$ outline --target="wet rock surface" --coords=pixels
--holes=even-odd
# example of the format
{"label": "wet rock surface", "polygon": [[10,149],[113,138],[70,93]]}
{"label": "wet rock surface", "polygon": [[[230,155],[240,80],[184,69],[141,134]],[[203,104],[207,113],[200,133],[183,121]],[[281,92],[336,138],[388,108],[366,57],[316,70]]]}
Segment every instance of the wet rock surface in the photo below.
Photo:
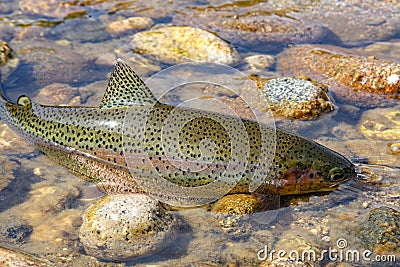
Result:
{"label": "wet rock surface", "polygon": [[155,24],[151,18],[143,17],[131,17],[129,18],[112,22],[108,25],[108,29],[110,32],[117,33],[121,33],[125,32],[129,30],[143,30],[149,28]]}
{"label": "wet rock surface", "polygon": [[268,225],[273,222],[276,217],[277,213],[276,209],[280,207],[279,202],[279,196],[255,194],[233,194],[224,196],[211,206],[211,210],[213,218],[220,226],[223,231],[231,238],[235,240],[247,240],[253,236],[252,234],[258,230],[263,229]]}
{"label": "wet rock surface", "polygon": [[282,257],[283,258],[277,259],[275,259],[271,261],[266,261],[260,264],[259,267],[288,267],[286,266],[295,267],[308,267],[313,266],[306,262],[305,262]]}
{"label": "wet rock surface", "polygon": [[70,86],[66,84],[57,83],[51,84],[40,89],[36,95],[32,100],[38,103],[45,105],[71,105],[69,106],[77,105],[81,103],[78,88]]}
{"label": "wet rock surface", "polygon": [[85,81],[87,82],[96,79],[96,72],[94,72],[89,59],[83,55],[76,52],[67,45],[60,45],[46,41],[35,41],[27,43],[18,42],[12,43],[13,47],[17,52],[20,59],[20,66],[14,74],[19,75],[22,71],[24,79],[20,81],[16,81],[17,85],[21,83],[20,87],[26,87],[33,84],[39,88],[54,83],[61,83],[72,84]]}
{"label": "wet rock surface", "polygon": [[400,62],[400,44],[399,40],[394,40],[385,42],[385,41],[380,42],[376,42],[367,46],[357,48],[353,49],[361,54],[364,54],[382,59],[391,60],[396,62]]}
{"label": "wet rock surface", "polygon": [[267,205],[265,199],[262,195],[258,196],[249,194],[234,194],[230,195],[227,195],[218,200],[212,207],[211,212],[217,212],[233,214],[249,214],[262,211],[267,209]]}
{"label": "wet rock surface", "polygon": [[364,112],[361,118],[360,123],[360,130],[364,136],[370,139],[391,140],[395,140],[400,139],[400,107],[398,106],[393,108],[378,108],[374,109]]}
{"label": "wet rock surface", "polygon": [[400,154],[400,141],[396,141],[388,143],[388,146],[392,153],[395,154]]}
{"label": "wet rock surface", "polygon": [[0,66],[4,66],[5,65],[11,60],[15,59],[16,57],[16,56],[11,47],[6,42],[0,41]]}
{"label": "wet rock surface", "polygon": [[19,167],[19,164],[5,156],[1,155],[0,156],[0,191],[7,187],[12,181],[14,178],[14,170]]}
{"label": "wet rock surface", "polygon": [[30,144],[23,139],[17,134],[13,131],[4,123],[0,123],[0,153],[3,155],[11,154],[24,153],[29,153],[33,152],[35,148]]}
{"label": "wet rock surface", "polygon": [[267,81],[261,90],[261,94],[264,98],[271,109],[271,110],[284,117],[302,119],[312,119],[324,113],[332,111],[334,109],[334,105],[330,100],[328,94],[328,88],[322,84],[308,79],[300,78],[275,78]]}
{"label": "wet rock surface", "polygon": [[244,7],[239,8],[230,5],[205,9],[188,9],[178,13],[173,18],[173,23],[179,25],[194,26],[214,32],[223,38],[233,43],[263,51],[275,51],[292,42],[297,43],[312,43],[323,39],[327,33],[326,29],[319,24],[306,21],[307,20],[298,20],[286,14],[288,11],[280,9],[270,10],[266,3],[262,3],[248,8]]}
{"label": "wet rock surface", "polygon": [[[57,266],[72,260],[76,256],[72,256],[77,250],[73,245],[78,237],[74,233],[80,224],[79,220],[81,211],[76,208],[79,206],[79,199],[80,191],[77,186],[82,183],[68,173],[65,169],[55,167],[43,156],[38,158],[33,158],[27,159],[18,157],[17,159],[23,168],[18,168],[15,172],[15,185],[1,192],[1,206],[2,212],[0,215],[0,239],[2,243],[13,247],[33,255],[42,255],[41,250],[47,250],[45,258],[52,262],[57,262]],[[4,256],[5,260],[9,257],[14,257],[12,253]],[[32,248],[31,243],[37,244]],[[40,177],[47,177],[45,181]],[[65,249],[59,250],[62,245]],[[44,266],[51,266],[50,263]]]}
{"label": "wet rock surface", "polygon": [[19,225],[15,225],[11,226],[6,229],[6,234],[7,238],[12,240],[13,242],[20,243],[24,242],[30,236],[32,232],[32,226],[31,226],[27,224],[21,224]]}
{"label": "wet rock surface", "polygon": [[63,2],[55,0],[45,1],[41,1],[23,0],[18,2],[21,10],[29,14],[38,14],[43,15],[47,17],[56,18],[62,19],[68,16],[73,16],[77,14],[84,14],[87,12],[84,8],[77,5],[74,5],[68,2]]}
{"label": "wet rock surface", "polygon": [[364,243],[366,247],[378,253],[388,253],[392,252],[400,254],[400,212],[392,208],[383,206],[381,207],[370,211],[369,218],[361,224],[360,231],[361,238]]}
{"label": "wet rock surface", "polygon": [[256,55],[249,56],[243,59],[243,61],[247,63],[248,67],[251,71],[262,71],[263,69],[267,69],[272,67],[275,63],[275,57],[274,57],[270,55],[263,54],[260,54]]}
{"label": "wet rock surface", "polygon": [[235,240],[245,240],[250,237],[253,230],[253,227],[250,221],[250,215],[238,214],[216,213],[212,215],[216,221],[219,225],[223,232],[227,234],[231,238]]}
{"label": "wet rock surface", "polygon": [[156,201],[148,196],[141,194],[129,194],[127,195],[109,195],[105,197],[95,205],[89,208],[83,219],[83,223],[80,229],[80,239],[88,253],[107,260],[124,260],[156,252],[165,247],[173,240],[179,227],[177,218],[163,210]]}
{"label": "wet rock surface", "polygon": [[206,61],[224,64],[231,64],[238,60],[238,55],[234,48],[224,41],[212,33],[196,28],[191,27],[167,26],[165,27],[155,28],[148,31],[140,32],[134,35],[130,44],[133,51],[143,54],[149,54],[155,56],[157,59],[166,63],[173,64],[190,61]]}
{"label": "wet rock surface", "polygon": [[56,266],[51,263],[51,262],[44,260],[42,260],[27,254],[3,247],[0,247],[0,265],[3,266],[15,267],[20,266],[30,266],[34,267],[47,266]]}
{"label": "wet rock surface", "polygon": [[6,80],[11,73],[16,69],[19,63],[19,59],[18,58],[11,47],[5,42],[0,41],[0,65],[1,81],[2,81]]}
{"label": "wet rock surface", "polygon": [[[102,20],[93,18],[93,19],[84,20],[70,19],[66,20],[56,28],[52,28],[47,32],[46,37],[51,39],[60,40],[58,39],[66,40],[74,42],[85,42],[96,43],[106,41],[111,37],[107,30],[107,23]],[[68,30],[69,29],[74,28],[76,32],[80,32],[85,33],[80,36],[76,35],[75,33]]]}
{"label": "wet rock surface", "polygon": [[366,107],[392,104],[400,98],[400,64],[391,61],[381,60],[371,57],[364,57],[353,54],[348,50],[342,48],[329,46],[321,46],[303,45],[293,47],[287,49],[278,56],[277,67],[284,75],[302,75],[309,76],[317,81],[326,83],[330,85],[335,95],[339,100]]}
{"label": "wet rock surface", "polygon": [[295,17],[299,19],[304,18],[320,23],[331,31],[337,37],[339,42],[348,45],[364,44],[393,37],[399,30],[399,19],[394,10],[399,10],[399,5],[394,3],[388,3],[384,1],[377,1],[369,0],[365,1],[349,0],[343,1],[314,1],[314,4],[305,5],[299,8],[303,11]]}

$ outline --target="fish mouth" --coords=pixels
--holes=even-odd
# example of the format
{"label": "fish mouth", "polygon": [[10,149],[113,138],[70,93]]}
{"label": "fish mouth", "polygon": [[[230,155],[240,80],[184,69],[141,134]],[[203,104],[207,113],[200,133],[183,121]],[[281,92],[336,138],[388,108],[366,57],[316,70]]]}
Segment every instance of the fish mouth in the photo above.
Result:
{"label": "fish mouth", "polygon": [[331,191],[336,189],[342,184],[356,178],[357,176],[356,167],[352,164],[348,167],[343,169],[344,171],[343,178],[333,183],[330,180],[331,185],[329,186],[329,190],[326,191]]}
{"label": "fish mouth", "polygon": [[332,191],[336,189],[342,184],[347,181],[350,180],[350,179],[346,180],[345,181],[332,184],[327,188],[329,189],[325,191]]}
{"label": "fish mouth", "polygon": [[352,165],[348,168],[350,169],[348,174],[346,174],[345,181],[348,181],[357,177],[357,169],[355,165],[351,164]]}

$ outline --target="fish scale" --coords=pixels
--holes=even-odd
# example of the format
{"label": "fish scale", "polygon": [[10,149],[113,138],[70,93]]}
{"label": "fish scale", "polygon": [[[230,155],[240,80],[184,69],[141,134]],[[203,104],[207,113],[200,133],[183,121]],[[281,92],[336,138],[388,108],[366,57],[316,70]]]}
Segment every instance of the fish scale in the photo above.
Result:
{"label": "fish scale", "polygon": [[[225,183],[224,177],[236,177],[238,182],[229,193],[250,193],[249,186],[256,171],[260,171],[263,178],[261,186],[255,191],[262,193],[285,194],[294,194],[334,190],[340,184],[356,176],[354,166],[343,156],[317,143],[282,129],[264,125],[252,120],[234,118],[229,116],[208,111],[170,105],[159,103],[149,89],[125,62],[118,60],[112,74],[104,97],[99,107],[66,107],[46,106],[35,103],[25,96],[21,96],[16,104],[7,101],[3,96],[0,100],[0,118],[14,130],[33,143],[42,152],[77,175],[96,183],[100,189],[108,193],[117,192],[139,192],[143,190],[136,183],[135,177],[163,178],[175,184],[186,187],[197,187],[217,181],[221,184]],[[262,133],[273,136],[274,144],[263,143]],[[264,163],[262,146],[272,158],[271,164]],[[236,157],[231,151],[247,150],[242,156]],[[150,160],[151,166],[145,163],[145,158]],[[245,135],[240,134],[240,128],[244,129]],[[173,131],[179,127],[179,134]]]}

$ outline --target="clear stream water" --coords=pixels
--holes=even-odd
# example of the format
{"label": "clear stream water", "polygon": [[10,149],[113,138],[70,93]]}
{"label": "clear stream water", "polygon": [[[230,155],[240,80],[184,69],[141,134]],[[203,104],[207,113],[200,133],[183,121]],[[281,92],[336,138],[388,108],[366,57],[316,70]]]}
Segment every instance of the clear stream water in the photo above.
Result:
{"label": "clear stream water", "polygon": [[[359,237],[359,227],[373,208],[387,206],[400,210],[400,171],[395,168],[378,168],[364,181],[350,181],[332,193],[280,198],[280,209],[238,218],[228,216],[225,220],[231,223],[232,227],[220,226],[221,218],[202,208],[173,211],[184,218],[187,225],[167,249],[144,258],[118,263],[101,261],[84,251],[78,235],[82,214],[88,206],[95,203],[101,195],[92,185],[79,179],[48,159],[1,124],[0,132],[0,245],[4,246],[48,260],[60,266],[113,266],[117,264],[132,266],[270,266],[260,256],[265,248],[285,251],[313,249],[319,251],[330,248],[338,249],[339,241],[347,241],[346,248],[362,251],[366,249]],[[110,28],[110,23],[130,17],[150,17],[155,24],[170,23],[175,14],[189,14],[188,10],[201,10],[225,7],[240,13],[244,8],[261,5],[271,12],[285,16],[296,16],[300,20],[322,23],[330,29],[327,36],[317,42],[348,47],[356,53],[364,53],[400,63],[400,28],[400,5],[394,1],[367,5],[361,1],[174,1],[94,1],[29,0],[19,1],[0,1],[0,39],[9,43],[20,59],[19,67],[6,79],[2,81],[6,95],[14,101],[21,93],[36,98],[38,102],[49,104],[80,104],[97,105],[103,94],[116,57],[126,60],[144,79],[170,66],[147,55],[141,56],[132,52],[129,46],[133,34],[140,30],[131,29],[121,32]],[[310,121],[277,120],[279,124],[323,144],[348,157],[370,157],[373,163],[399,166],[399,155],[389,148],[400,139],[399,106],[380,108],[360,108],[347,103],[336,102],[337,110]],[[264,53],[275,56],[287,46],[284,42],[273,51],[261,52],[263,44],[251,46],[233,40],[231,44],[239,53],[240,61],[233,66],[247,74],[256,74],[262,77],[279,77],[274,64],[264,68],[252,68],[242,60],[247,56]],[[310,264],[317,266],[398,266],[400,257],[397,253],[397,262],[348,262],[325,258]],[[380,124],[369,136],[363,129],[365,124]],[[174,96],[188,99],[193,95],[186,91],[186,96]],[[41,88],[58,83],[49,89]]]}

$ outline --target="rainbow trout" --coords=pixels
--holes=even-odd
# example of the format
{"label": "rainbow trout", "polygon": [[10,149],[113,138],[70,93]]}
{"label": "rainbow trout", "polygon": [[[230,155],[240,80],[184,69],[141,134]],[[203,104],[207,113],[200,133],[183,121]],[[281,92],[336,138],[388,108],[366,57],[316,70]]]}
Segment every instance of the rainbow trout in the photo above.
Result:
{"label": "rainbow trout", "polygon": [[[341,155],[319,144],[279,128],[271,130],[270,126],[246,119],[237,120],[222,114],[217,114],[207,111],[163,104],[158,102],[151,91],[126,63],[118,59],[103,99],[99,107],[64,107],[46,106],[33,102],[27,96],[20,96],[16,104],[9,102],[3,96],[0,100],[0,119],[5,122],[15,131],[31,142],[42,152],[77,175],[97,184],[98,188],[106,193],[119,192],[143,192],[143,187],[138,185],[137,176],[143,181],[147,192],[161,178],[181,188],[198,188],[216,182],[216,187],[229,183],[228,193],[247,193],[251,191],[268,194],[298,194],[333,190],[342,183],[356,176],[354,165]],[[274,144],[271,148],[271,161],[262,167],[263,158],[261,133],[264,131],[275,134]],[[233,159],[232,152],[242,143],[248,144],[248,152],[245,157]],[[173,127],[165,127],[166,119],[170,122],[178,122],[189,116],[193,118],[184,123],[178,133],[173,133]],[[245,140],[236,135],[233,143],[229,130],[234,131],[239,127],[239,123],[243,125],[247,136]],[[261,179],[259,185],[255,190],[249,190],[249,185],[256,172]],[[152,194],[175,194],[166,187],[163,193],[158,189]],[[207,145],[207,140],[211,141],[212,145]],[[264,170],[259,171],[260,165]]]}

